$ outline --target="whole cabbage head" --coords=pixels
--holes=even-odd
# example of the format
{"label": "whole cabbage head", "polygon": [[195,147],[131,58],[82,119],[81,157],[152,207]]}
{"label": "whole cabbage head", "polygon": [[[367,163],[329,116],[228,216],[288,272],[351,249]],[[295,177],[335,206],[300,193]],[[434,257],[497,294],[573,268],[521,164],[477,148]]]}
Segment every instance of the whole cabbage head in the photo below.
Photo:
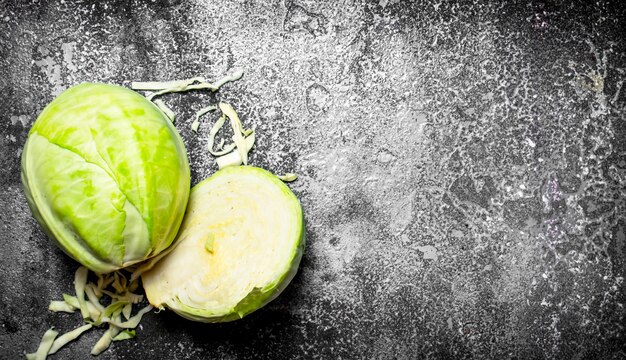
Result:
{"label": "whole cabbage head", "polygon": [[47,105],[32,127],[22,153],[21,178],[30,209],[45,231],[70,256],[86,267],[98,273],[107,273],[140,262],[158,254],[170,246],[176,235],[184,214],[190,191],[190,173],[186,150],[181,138],[169,119],[154,104],[135,92],[115,85],[86,83],[69,88]]}

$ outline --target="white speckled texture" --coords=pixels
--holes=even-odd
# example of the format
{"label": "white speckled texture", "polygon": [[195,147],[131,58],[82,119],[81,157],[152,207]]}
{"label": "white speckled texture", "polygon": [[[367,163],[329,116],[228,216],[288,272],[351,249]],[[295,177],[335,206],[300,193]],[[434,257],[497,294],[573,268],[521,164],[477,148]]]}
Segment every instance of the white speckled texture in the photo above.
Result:
{"label": "white speckled texture", "polygon": [[[285,293],[265,308],[239,322],[219,325],[194,324],[167,312],[146,316],[135,340],[116,343],[99,359],[168,359],[347,358],[384,359],[444,358],[513,359],[625,359],[626,185],[626,45],[623,34],[626,10],[606,2],[522,1],[510,6],[499,2],[391,1],[179,1],[0,1],[0,87],[5,98],[0,104],[1,217],[0,298],[0,358],[18,358],[24,350],[33,351],[44,331],[53,325],[63,332],[80,324],[75,316],[48,313],[47,302],[71,290],[75,264],[49,242],[31,217],[19,184],[19,157],[28,130],[43,107],[65,88],[87,80],[129,85],[129,81],[168,80],[200,75],[215,79],[237,68],[245,69],[244,77],[215,94],[193,93],[168,95],[163,98],[177,113],[176,125],[188,146],[194,184],[216,171],[205,144],[212,117],[205,118],[197,135],[189,130],[195,110],[221,100],[234,104],[245,125],[256,128],[257,140],[250,163],[278,173],[295,172],[300,178],[290,185],[302,201],[307,221],[308,243],[301,270]],[[101,332],[93,331],[57,354],[56,359],[84,359]]]}

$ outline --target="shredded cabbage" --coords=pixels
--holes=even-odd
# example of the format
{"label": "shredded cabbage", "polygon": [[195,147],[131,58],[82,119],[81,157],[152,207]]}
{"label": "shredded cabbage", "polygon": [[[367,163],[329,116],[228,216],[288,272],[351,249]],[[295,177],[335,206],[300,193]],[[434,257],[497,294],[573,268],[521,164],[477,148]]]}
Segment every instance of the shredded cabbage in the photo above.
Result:
{"label": "shredded cabbage", "polygon": [[45,332],[43,336],[39,346],[36,353],[27,354],[26,357],[28,359],[41,360],[45,360],[50,350],[53,345],[54,341],[58,334],[59,333],[52,328]]}
{"label": "shredded cabbage", "polygon": [[211,111],[213,111],[217,110],[217,107],[213,105],[200,109],[198,112],[197,110],[194,121],[191,126],[192,130],[196,133],[199,127],[200,123],[200,121],[199,120],[201,116]]}
{"label": "shredded cabbage", "polygon": [[174,122],[175,118],[175,113],[160,99],[156,99],[158,100],[154,100],[155,105],[173,122]]}
{"label": "shredded cabbage", "polygon": [[134,330],[130,330],[126,329],[121,332],[111,340],[116,341],[118,341],[130,339],[135,337],[136,335],[136,331]]}
{"label": "shredded cabbage", "polygon": [[54,342],[48,352],[48,355],[56,353],[58,350],[68,343],[76,339],[83,333],[94,326],[90,324],[86,324],[71,331],[66,333],[63,335],[58,337]]}
{"label": "shredded cabbage", "polygon": [[287,173],[283,175],[278,175],[278,178],[285,182],[291,182],[295,181],[298,177],[298,175],[293,173]]}
{"label": "shredded cabbage", "polygon": [[[223,156],[219,157],[215,160],[217,164],[219,169],[222,169],[229,166],[237,166],[242,164],[243,159],[238,151],[233,151]],[[250,151],[253,146],[255,142],[255,134],[253,133],[245,139],[245,146],[246,151]]]}
{"label": "shredded cabbage", "polygon": [[[63,293],[63,301],[51,301],[49,310],[55,312],[61,311],[72,313],[79,308],[85,324],[56,338],[59,333],[50,329],[44,335],[36,353],[26,355],[28,359],[45,359],[47,355],[53,354],[88,330],[106,324],[108,328],[92,349],[91,353],[96,356],[107,349],[113,341],[129,340],[135,336],[135,332],[123,330],[135,328],[145,314],[151,310],[153,306],[147,305],[131,317],[133,305],[143,301],[143,295],[133,293],[138,287],[138,280],[130,280],[120,271],[107,274],[98,274],[96,283],[89,281],[89,272],[87,268],[80,266],[75,273],[75,286],[76,296]],[[102,298],[105,296],[109,297],[110,301]],[[101,301],[109,304],[105,307]]]}

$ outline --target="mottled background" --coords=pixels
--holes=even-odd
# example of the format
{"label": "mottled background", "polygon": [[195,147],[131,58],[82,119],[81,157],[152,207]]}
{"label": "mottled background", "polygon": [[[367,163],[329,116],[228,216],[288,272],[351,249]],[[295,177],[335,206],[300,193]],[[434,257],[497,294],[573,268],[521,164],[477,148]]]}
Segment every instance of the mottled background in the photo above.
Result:
{"label": "mottled background", "polygon": [[[197,136],[189,130],[194,111],[220,99],[232,103],[258,135],[251,163],[276,172],[295,171],[301,178],[291,186],[301,200],[307,217],[308,245],[298,276],[278,300],[239,322],[217,325],[194,324],[168,312],[146,316],[135,340],[116,343],[98,359],[180,359],[327,358],[406,359],[420,358],[567,359],[625,359],[626,287],[626,89],[622,89],[626,74],[625,8],[600,1],[461,1],[226,1],[0,1],[0,218],[0,359],[15,359],[36,348],[42,333],[52,325],[64,332],[81,324],[77,316],[47,312],[47,302],[71,291],[75,264],[45,237],[28,210],[19,179],[19,157],[29,129],[43,107],[65,88],[84,81],[126,84],[134,80],[169,80],[201,75],[215,80],[237,68],[245,69],[245,77],[215,93],[170,94],[163,99],[178,113],[177,126],[188,148],[194,185],[217,169],[206,150],[209,122],[205,119]],[[55,359],[84,359],[103,330],[90,332],[55,355]]]}

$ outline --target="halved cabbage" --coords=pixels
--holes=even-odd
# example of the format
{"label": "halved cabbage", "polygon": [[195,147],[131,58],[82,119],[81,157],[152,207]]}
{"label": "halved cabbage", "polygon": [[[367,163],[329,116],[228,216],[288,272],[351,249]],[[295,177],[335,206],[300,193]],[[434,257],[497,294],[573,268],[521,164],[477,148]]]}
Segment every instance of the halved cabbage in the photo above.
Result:
{"label": "halved cabbage", "polygon": [[295,275],[304,249],[305,235],[302,208],[297,198],[285,184],[273,174],[260,168],[245,166],[236,166],[222,169],[192,189],[186,214],[173,250],[156,263],[154,267],[142,275],[143,284],[148,299],[153,306],[161,308],[166,307],[188,319],[205,322],[222,322],[236,320],[260,308],[279,295]]}
{"label": "halved cabbage", "polygon": [[98,273],[107,273],[145,260],[161,252],[170,246],[176,235],[184,214],[189,194],[190,174],[186,150],[181,138],[169,119],[152,103],[139,94],[120,86],[85,83],[68,89],[47,105],[32,127],[22,154],[21,178],[29,205],[35,217],[44,229],[66,253],[86,267]]}

